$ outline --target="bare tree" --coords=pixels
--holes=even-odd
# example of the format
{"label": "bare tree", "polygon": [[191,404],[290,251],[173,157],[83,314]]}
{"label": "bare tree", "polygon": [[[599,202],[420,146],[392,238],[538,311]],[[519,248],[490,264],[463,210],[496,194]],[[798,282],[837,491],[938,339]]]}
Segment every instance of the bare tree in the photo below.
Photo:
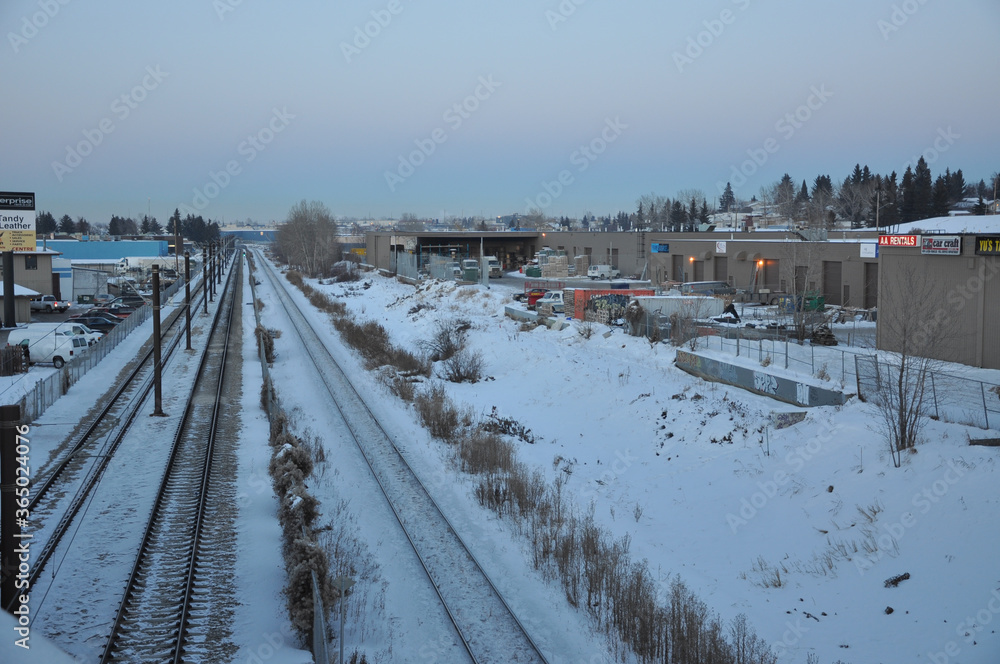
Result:
{"label": "bare tree", "polygon": [[426,230],[426,222],[412,213],[403,213],[398,221],[395,225],[397,229],[403,231],[422,232]]}
{"label": "bare tree", "polygon": [[780,278],[786,283],[785,290],[791,298],[786,312],[791,314],[796,339],[802,343],[809,332],[809,325],[814,313],[808,309],[808,296],[816,293],[816,285],[819,279],[821,262],[821,247],[819,243],[794,240],[789,240],[782,244],[779,255]]}
{"label": "bare tree", "polygon": [[286,223],[279,227],[276,239],[276,248],[279,258],[290,265],[300,267],[308,276],[317,277],[326,276],[330,269],[339,259],[339,248],[336,224],[328,208],[322,203],[318,201],[307,202],[303,200],[291,208]]}
{"label": "bare tree", "polygon": [[878,322],[874,377],[870,381],[874,404],[881,415],[879,428],[887,442],[895,467],[901,466],[901,453],[915,446],[932,403],[929,395],[931,374],[940,367],[942,361],[932,358],[935,348],[947,343],[956,336],[953,316],[949,316],[944,306],[945,299],[942,286],[925,270],[919,270],[915,263],[902,262],[899,268],[880,275],[879,303],[892,303],[880,308]]}

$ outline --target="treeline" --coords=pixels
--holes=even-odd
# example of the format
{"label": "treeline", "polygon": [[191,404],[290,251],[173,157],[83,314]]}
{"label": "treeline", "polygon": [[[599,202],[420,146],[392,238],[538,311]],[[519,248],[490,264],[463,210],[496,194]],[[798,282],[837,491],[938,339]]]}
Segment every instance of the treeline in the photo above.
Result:
{"label": "treeline", "polygon": [[[987,201],[993,200],[1000,174],[994,174],[988,183],[982,179],[977,183],[967,183],[961,169],[954,171],[947,169],[935,178],[924,158],[920,157],[915,166],[908,166],[900,179],[895,171],[887,175],[873,173],[867,165],[856,164],[853,171],[836,184],[829,174],[816,176],[810,188],[804,179],[798,186],[787,172],[777,183],[762,187],[758,197],[754,196],[750,201],[763,203],[765,209],[791,221],[805,221],[808,225],[830,227],[839,220],[849,221],[852,228],[881,227],[948,215],[951,210],[962,207],[972,214],[984,215],[988,210]],[[720,210],[725,211],[746,211],[747,203],[736,198],[728,182],[720,200]]]}
{"label": "treeline", "polygon": [[84,234],[95,233],[117,236],[174,234],[174,230],[179,223],[182,237],[196,243],[206,243],[216,241],[220,238],[220,227],[217,221],[206,220],[200,215],[188,215],[182,219],[177,208],[164,229],[155,217],[144,215],[138,221],[132,218],[113,215],[107,224],[92,224],[82,216],[75,221],[68,215],[63,215],[58,222],[50,212],[42,211],[36,217],[36,233],[42,235],[57,232],[67,234],[80,233]]}

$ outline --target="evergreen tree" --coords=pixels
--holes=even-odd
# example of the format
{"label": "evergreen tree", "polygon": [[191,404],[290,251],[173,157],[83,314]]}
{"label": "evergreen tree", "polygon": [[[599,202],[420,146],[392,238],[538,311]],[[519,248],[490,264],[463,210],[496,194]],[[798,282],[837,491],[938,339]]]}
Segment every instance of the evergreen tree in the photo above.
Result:
{"label": "evergreen tree", "polygon": [[684,206],[679,200],[675,200],[672,204],[670,218],[671,231],[681,232],[685,230],[686,218],[686,212]]}
{"label": "evergreen tree", "polygon": [[44,211],[39,213],[36,219],[36,234],[43,235],[55,232],[57,229],[57,224],[51,212]]}
{"label": "evergreen tree", "polygon": [[800,190],[796,197],[795,201],[797,205],[803,206],[807,205],[810,199],[805,179],[803,181]]}
{"label": "evergreen tree", "polygon": [[180,214],[179,209],[175,208],[173,215],[169,219],[167,227],[167,232],[170,234],[176,234],[181,233],[182,229],[181,217]]}
{"label": "evergreen tree", "polygon": [[719,204],[722,211],[728,212],[732,211],[731,209],[735,202],[735,197],[730,183],[727,182],[725,189],[720,198]]}
{"label": "evergreen tree", "polygon": [[932,213],[933,191],[933,185],[931,172],[922,155],[919,159],[913,175],[913,189],[914,195],[913,200],[915,219],[921,219],[928,218]]}
{"label": "evergreen tree", "polygon": [[977,203],[973,209],[973,214],[982,216],[986,214],[987,208],[983,196],[979,194]]}
{"label": "evergreen tree", "polygon": [[76,231],[83,234],[87,234],[90,232],[91,228],[90,224],[84,217],[80,216],[76,223]]}
{"label": "evergreen tree", "polygon": [[689,223],[693,229],[698,220],[699,216],[699,212],[696,199],[692,197],[690,201],[689,206],[687,212],[687,218]]}
{"label": "evergreen tree", "polygon": [[775,202],[779,213],[786,219],[790,221],[796,216],[796,194],[794,184],[789,174],[785,172],[774,191]]}
{"label": "evergreen tree", "polygon": [[76,226],[72,218],[68,215],[64,214],[60,219],[59,228],[59,232],[67,234],[71,234],[75,232]]}
{"label": "evergreen tree", "polygon": [[930,213],[930,217],[941,217],[948,216],[949,206],[949,183],[946,176],[939,175],[934,183],[932,191],[932,199]]}
{"label": "evergreen tree", "polygon": [[148,216],[144,215],[141,223],[139,229],[140,233],[145,235],[150,233],[151,224]]}
{"label": "evergreen tree", "polygon": [[863,172],[859,164],[855,164],[854,170],[849,178],[850,183],[857,185],[862,183],[863,179]]}
{"label": "evergreen tree", "polygon": [[701,209],[699,215],[699,222],[703,224],[710,224],[710,217],[706,199],[703,199]]}
{"label": "evergreen tree", "polygon": [[638,207],[636,215],[636,223],[638,227],[642,228],[645,224],[645,215],[643,207],[643,204],[640,200]]}
{"label": "evergreen tree", "polygon": [[916,214],[914,184],[914,175],[910,166],[908,166],[902,177],[900,185],[899,210],[899,218],[902,223],[907,223],[913,221],[918,218]]}
{"label": "evergreen tree", "polygon": [[956,203],[961,201],[972,192],[967,192],[967,186],[961,169],[957,169],[954,173],[950,174],[950,178],[948,178],[949,197],[950,203]]}

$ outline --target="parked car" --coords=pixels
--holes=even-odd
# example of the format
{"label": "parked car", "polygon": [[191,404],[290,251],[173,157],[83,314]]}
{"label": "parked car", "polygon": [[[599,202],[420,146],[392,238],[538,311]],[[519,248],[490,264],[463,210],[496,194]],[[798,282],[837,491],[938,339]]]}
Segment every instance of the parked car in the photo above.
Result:
{"label": "parked car", "polygon": [[115,328],[120,321],[112,322],[98,315],[78,315],[70,318],[69,321],[81,324],[92,330],[106,334]]}
{"label": "parked car", "polygon": [[526,302],[529,308],[533,308],[538,299],[540,299],[544,294],[548,292],[548,289],[542,288],[532,288],[520,293],[515,294],[514,299],[520,302]]}
{"label": "parked car", "polygon": [[598,264],[600,265],[591,265],[588,269],[587,276],[591,279],[608,279],[620,277],[620,271],[610,265]]}
{"label": "parked car", "polygon": [[121,323],[124,318],[117,316],[110,312],[96,308],[92,308],[81,314],[70,316],[69,320],[74,320],[80,317],[96,317],[115,325]]}
{"label": "parked car", "polygon": [[136,310],[131,307],[123,306],[114,306],[109,306],[93,307],[87,311],[90,313],[106,313],[121,319],[127,318],[127,317]]}
{"label": "parked car", "polygon": [[59,300],[53,295],[43,295],[30,300],[30,310],[35,311],[54,312],[52,311],[64,312],[70,308],[71,304],[69,301]]}
{"label": "parked car", "polygon": [[734,295],[737,290],[724,281],[698,281],[696,282],[686,282],[681,284],[680,291],[682,295]]}
{"label": "parked car", "polygon": [[113,306],[117,305],[122,306],[127,306],[137,308],[148,303],[146,299],[139,295],[126,295],[114,298],[109,304],[109,306]]}

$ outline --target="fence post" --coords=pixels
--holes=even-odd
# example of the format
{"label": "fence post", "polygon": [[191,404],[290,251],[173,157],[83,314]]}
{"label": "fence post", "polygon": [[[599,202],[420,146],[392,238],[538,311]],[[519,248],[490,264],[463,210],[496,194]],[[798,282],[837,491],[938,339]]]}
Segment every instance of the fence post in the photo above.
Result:
{"label": "fence post", "polygon": [[988,411],[987,403],[985,395],[985,388],[984,383],[980,380],[981,393],[983,404],[985,421],[986,423],[986,429],[990,428],[989,424]]}
{"label": "fence post", "polygon": [[789,358],[788,345],[788,339],[786,336],[785,343],[785,361],[784,366],[786,370],[788,367]]}
{"label": "fence post", "polygon": [[934,378],[934,374],[932,371],[930,374],[932,386],[932,395],[934,403],[935,411],[935,419],[939,419],[938,402],[936,394],[936,386]]}

